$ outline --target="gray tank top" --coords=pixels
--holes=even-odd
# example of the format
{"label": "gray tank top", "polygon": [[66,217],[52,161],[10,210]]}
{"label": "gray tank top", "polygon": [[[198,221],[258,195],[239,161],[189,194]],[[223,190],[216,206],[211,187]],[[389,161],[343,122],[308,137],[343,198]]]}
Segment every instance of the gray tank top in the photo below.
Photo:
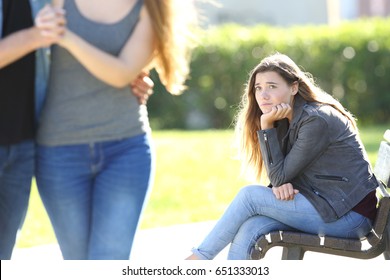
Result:
{"label": "gray tank top", "polygon": [[[46,102],[41,117],[37,138],[39,144],[50,146],[91,143],[104,141],[117,140],[134,136],[150,131],[146,106],[139,105],[129,86],[119,89],[111,86],[94,77],[66,50],[58,46],[52,46],[52,61]],[[69,29],[99,48],[113,55],[117,56],[132,33],[139,19],[140,10],[143,4],[143,0],[138,0],[134,8],[121,20],[113,24],[106,24],[94,22],[84,17],[79,11],[74,0],[66,0],[64,5]]]}

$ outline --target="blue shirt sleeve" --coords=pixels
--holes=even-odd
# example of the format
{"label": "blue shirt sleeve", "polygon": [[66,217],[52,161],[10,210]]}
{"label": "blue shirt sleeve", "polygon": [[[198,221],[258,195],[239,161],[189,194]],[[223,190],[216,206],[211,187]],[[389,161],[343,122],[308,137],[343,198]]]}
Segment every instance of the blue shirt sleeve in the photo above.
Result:
{"label": "blue shirt sleeve", "polygon": [[[46,92],[49,67],[49,48],[41,48],[36,51],[36,66],[35,89],[35,121],[39,123],[39,118],[44,102],[46,96]],[[32,15],[33,19],[34,19],[39,10],[43,8],[45,4],[49,3],[49,0],[30,0],[30,3],[32,11]]]}
{"label": "blue shirt sleeve", "polygon": [[0,38],[2,38],[2,31],[3,19],[3,15],[2,8],[3,2],[4,1],[0,0]]}

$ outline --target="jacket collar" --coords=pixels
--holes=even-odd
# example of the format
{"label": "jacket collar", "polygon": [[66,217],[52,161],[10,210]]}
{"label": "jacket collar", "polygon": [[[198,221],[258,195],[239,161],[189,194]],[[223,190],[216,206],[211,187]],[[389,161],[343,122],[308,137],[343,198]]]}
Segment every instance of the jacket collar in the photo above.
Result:
{"label": "jacket collar", "polygon": [[302,114],[304,110],[304,108],[307,103],[307,101],[302,97],[298,93],[295,97],[294,99],[293,112],[293,117],[291,125],[290,123],[290,128],[293,128],[301,117]]}

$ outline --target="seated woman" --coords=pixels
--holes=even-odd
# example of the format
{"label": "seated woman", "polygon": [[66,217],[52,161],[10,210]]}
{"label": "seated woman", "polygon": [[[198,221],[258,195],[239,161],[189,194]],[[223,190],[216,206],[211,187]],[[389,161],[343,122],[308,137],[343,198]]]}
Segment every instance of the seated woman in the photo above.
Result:
{"label": "seated woman", "polygon": [[367,234],[371,229],[376,213],[376,201],[375,190],[378,185],[360,138],[354,117],[336,100],[316,85],[310,75],[304,73],[288,56],[278,53],[263,59],[251,72],[241,104],[236,126],[240,141],[240,150],[243,157],[243,163],[259,180],[265,173],[270,181],[269,187],[257,185],[247,186],[240,191],[217,224],[204,240],[187,259],[212,259],[231,242],[228,259],[249,259],[251,249],[260,236],[275,230],[299,230],[307,233],[349,238],[358,238]]}

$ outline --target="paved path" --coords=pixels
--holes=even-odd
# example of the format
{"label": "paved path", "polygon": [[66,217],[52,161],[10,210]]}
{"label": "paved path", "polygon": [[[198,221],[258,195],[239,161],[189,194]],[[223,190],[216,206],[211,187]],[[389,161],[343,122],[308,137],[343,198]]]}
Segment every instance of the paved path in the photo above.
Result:
{"label": "paved path", "polygon": [[[169,261],[181,261],[191,253],[190,251],[193,246],[197,246],[213,226],[215,221],[204,222],[171,226],[167,227],[140,230],[135,239],[132,256],[133,260],[150,262],[160,260]],[[38,260],[62,260],[59,248],[57,244],[51,244],[28,248],[19,248],[14,251],[13,259],[18,260],[27,260],[31,259]],[[305,253],[305,259],[326,261],[327,260],[337,261],[337,259],[346,259],[343,257],[310,252]],[[282,251],[281,247],[274,247],[267,252],[265,259],[271,261],[276,260],[280,260]],[[225,260],[227,256],[227,248],[216,257],[216,260]],[[384,260],[382,254],[376,258],[368,261],[382,262]]]}

